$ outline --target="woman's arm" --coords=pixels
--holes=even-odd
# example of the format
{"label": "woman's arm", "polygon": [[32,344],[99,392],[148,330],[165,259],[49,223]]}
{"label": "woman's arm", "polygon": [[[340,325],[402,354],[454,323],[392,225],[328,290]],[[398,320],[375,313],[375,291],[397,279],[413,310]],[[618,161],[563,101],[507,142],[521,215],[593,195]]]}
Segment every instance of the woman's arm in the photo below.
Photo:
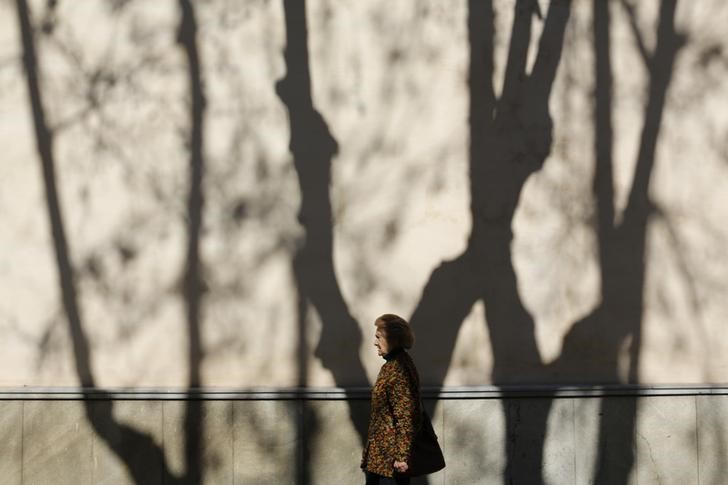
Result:
{"label": "woman's arm", "polygon": [[395,467],[399,471],[406,471],[406,465],[409,461],[412,442],[414,438],[417,414],[418,412],[418,401],[413,394],[413,386],[407,373],[403,367],[397,364],[392,381],[391,394],[391,403],[394,417],[395,433],[395,452],[394,461],[399,465]]}

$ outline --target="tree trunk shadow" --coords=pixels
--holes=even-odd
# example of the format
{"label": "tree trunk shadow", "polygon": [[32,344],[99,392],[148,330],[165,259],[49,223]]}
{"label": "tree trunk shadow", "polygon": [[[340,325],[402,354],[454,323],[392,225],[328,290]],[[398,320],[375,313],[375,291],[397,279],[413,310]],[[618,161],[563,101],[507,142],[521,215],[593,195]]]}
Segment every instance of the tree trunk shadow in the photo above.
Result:
{"label": "tree trunk shadow", "polygon": [[[310,302],[320,318],[323,326],[319,342],[314,353],[332,374],[336,383],[341,387],[368,382],[365,370],[358,356],[362,338],[358,323],[350,314],[337,280],[333,260],[333,241],[332,212],[329,192],[332,160],[339,148],[325,121],[312,102],[305,0],[284,0],[284,7],[287,42],[284,54],[287,75],[276,84],[276,92],[288,110],[290,125],[290,148],[301,191],[299,220],[305,231],[305,239],[294,258],[294,273],[299,293],[304,300]],[[358,406],[350,406],[350,417],[363,444],[366,434],[366,416],[362,416]]]}
{"label": "tree trunk shadow", "polygon": [[[201,384],[200,369],[203,357],[200,327],[202,320],[201,298],[202,294],[200,248],[204,200],[203,193],[204,162],[203,145],[205,101],[197,42],[197,25],[195,11],[191,0],[179,0],[181,19],[177,40],[185,52],[188,62],[188,80],[191,100],[190,113],[190,150],[189,171],[190,177],[188,201],[188,231],[187,258],[184,279],[184,297],[187,316],[188,354],[189,361],[187,385],[189,389],[199,388]],[[201,483],[203,475],[202,450],[202,401],[188,396],[184,419],[185,439],[185,482],[196,484]]]}
{"label": "tree trunk shadow", "polygon": [[[564,339],[561,355],[550,365],[544,364],[536,343],[533,319],[520,299],[512,257],[512,220],[527,177],[541,168],[550,151],[552,122],[547,106],[561,54],[571,1],[553,0],[550,4],[532,73],[525,71],[535,1],[517,0],[501,98],[496,99],[493,87],[494,12],[491,1],[470,0],[468,19],[470,50],[469,90],[470,170],[473,227],[466,250],[453,260],[444,262],[432,273],[411,319],[419,337],[416,355],[427,382],[442,387],[460,327],[476,302],[484,301],[494,360],[493,382],[501,386],[550,380],[560,384],[583,382],[584,377],[617,383],[620,352],[629,343],[628,382],[638,382],[644,286],[646,232],[652,208],[648,192],[664,105],[680,40],[674,29],[675,0],[662,1],[655,48],[647,63],[650,79],[647,105],[633,182],[622,223],[615,225],[612,165],[612,78],[610,61],[609,2],[594,0],[596,166],[594,188],[599,214],[598,237],[602,282],[602,302],[591,314],[574,324]],[[329,193],[332,160],[339,148],[326,123],[312,102],[305,0],[284,0],[287,41],[285,52],[286,75],[275,87],[290,116],[290,147],[301,190],[300,220],[306,238],[294,257],[293,271],[304,311],[310,302],[324,325],[315,353],[340,387],[368,382],[358,351],[363,336],[342,295],[334,270],[332,211]],[[84,329],[58,194],[53,153],[53,136],[45,119],[32,26],[26,0],[16,0],[23,50],[23,58],[63,303],[73,345],[75,369],[83,389],[96,387],[91,364],[91,351]],[[197,47],[194,9],[191,0],[178,0],[182,16],[178,39],[188,58],[191,105],[189,221],[184,292],[187,320],[190,390],[201,385],[201,266],[199,250],[203,202],[203,123],[205,104]],[[185,476],[177,477],[170,470],[161,447],[149,436],[115,420],[112,401],[107,394],[94,402],[86,394],[86,414],[94,430],[125,465],[137,484],[160,480],[164,483],[200,483],[204,471],[201,457],[202,403],[190,393],[185,416]],[[541,469],[551,398],[547,397],[525,426],[518,407],[509,399],[502,403],[507,432],[505,482],[544,483]],[[636,397],[618,402],[603,400],[595,483],[626,484],[634,463],[634,435],[637,413]],[[366,419],[359,406],[349,405],[349,414],[362,443],[366,435]],[[585,352],[595,357],[584,363]]]}
{"label": "tree trunk shadow", "polygon": [[[650,207],[648,196],[649,179],[654,164],[656,140],[678,43],[673,24],[675,1],[662,2],[656,51],[651,62],[649,98],[632,190],[622,224],[614,226],[614,196],[612,186],[611,66],[609,60],[609,2],[595,1],[594,23],[597,85],[595,118],[597,166],[594,185],[599,215],[598,239],[602,276],[602,302],[593,313],[575,324],[565,338],[562,353],[553,364],[544,365],[535,341],[533,319],[520,301],[510,247],[512,239],[511,223],[523,185],[530,174],[540,169],[551,148],[551,125],[547,102],[560,56],[570,5],[569,1],[553,1],[550,5],[532,74],[525,75],[525,64],[533,2],[517,2],[502,95],[496,102],[492,86],[492,48],[493,12],[491,3],[470,1],[469,19],[470,61],[470,155],[473,228],[467,249],[460,257],[442,264],[432,274],[411,320],[418,331],[418,362],[425,362],[423,373],[435,385],[441,386],[448,368],[460,325],[476,301],[484,300],[494,362],[493,383],[506,385],[551,382],[562,384],[590,382],[619,382],[618,357],[627,341],[629,345],[629,382],[636,382],[639,359],[645,264],[645,240]],[[599,483],[626,483],[633,465],[634,433],[637,408],[635,398],[617,404],[603,400],[595,480]],[[551,399],[524,425],[518,411],[506,400],[503,407],[507,433],[505,483],[543,483],[541,468]],[[528,453],[523,452],[524,443],[528,443]],[[594,357],[584,364],[584,356]]]}
{"label": "tree trunk shadow", "polygon": [[[84,405],[87,417],[96,434],[123,463],[135,483],[199,484],[202,476],[201,447],[202,422],[201,417],[201,402],[189,396],[185,419],[185,475],[181,477],[174,475],[166,461],[162,447],[149,435],[117,421],[113,415],[113,402],[111,396],[97,389],[91,365],[91,350],[84,328],[74,269],[70,261],[69,250],[59,199],[53,146],[54,138],[46,120],[38,74],[38,64],[31,16],[26,0],[16,0],[23,52],[23,61],[32,113],[37,149],[42,169],[48,213],[63,305],[69,327],[76,373],[84,393]],[[200,309],[199,260],[199,243],[202,209],[202,124],[204,109],[204,101],[196,48],[194,11],[189,0],[179,0],[182,11],[179,39],[185,48],[190,64],[189,70],[192,99],[191,159],[190,222],[184,296],[187,309],[190,360],[189,381],[190,387],[199,386],[199,370],[201,355],[199,332]]]}
{"label": "tree trunk shadow", "polygon": [[[467,248],[461,256],[441,265],[433,274],[411,319],[418,335],[418,362],[424,362],[423,373],[433,384],[441,386],[451,358],[459,327],[476,301],[484,301],[494,361],[493,382],[500,385],[515,383],[537,382],[543,371],[542,361],[535,338],[533,319],[520,300],[511,252],[512,233],[511,224],[523,186],[530,175],[541,168],[550,151],[552,122],[548,109],[549,96],[561,54],[565,29],[570,13],[570,1],[555,1],[550,4],[532,73],[525,73],[535,2],[519,0],[516,4],[502,94],[499,100],[495,98],[493,86],[493,59],[494,13],[492,3],[473,0],[469,4],[468,22],[470,49],[469,85],[470,93],[470,166],[472,229]],[[546,420],[550,405],[544,406],[526,427],[522,426],[519,409],[506,400],[502,403],[507,433],[505,482],[518,481],[528,472],[528,483],[542,483],[541,469]],[[523,453],[523,443],[528,443],[529,453]],[[439,356],[433,362],[431,355]]]}

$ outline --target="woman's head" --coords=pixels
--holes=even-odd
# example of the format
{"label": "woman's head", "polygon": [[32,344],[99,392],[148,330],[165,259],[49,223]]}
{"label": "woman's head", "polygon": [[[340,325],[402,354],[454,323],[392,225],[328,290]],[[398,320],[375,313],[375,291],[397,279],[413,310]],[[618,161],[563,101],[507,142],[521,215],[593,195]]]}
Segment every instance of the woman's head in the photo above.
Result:
{"label": "woman's head", "polygon": [[375,345],[378,349],[380,355],[384,355],[398,348],[410,349],[414,343],[414,334],[408,322],[398,315],[390,314],[384,314],[377,318],[374,323],[376,327],[375,340]]}

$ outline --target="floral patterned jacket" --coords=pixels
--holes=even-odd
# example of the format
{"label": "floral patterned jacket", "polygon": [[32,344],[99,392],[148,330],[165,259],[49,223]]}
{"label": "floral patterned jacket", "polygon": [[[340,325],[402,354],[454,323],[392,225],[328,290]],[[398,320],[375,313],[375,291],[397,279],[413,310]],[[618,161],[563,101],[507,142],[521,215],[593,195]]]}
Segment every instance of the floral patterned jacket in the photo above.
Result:
{"label": "floral patterned jacket", "polygon": [[386,361],[380,371],[372,391],[371,408],[367,441],[364,448],[361,466],[364,470],[386,477],[392,477],[394,473],[393,465],[395,461],[409,462],[412,441],[421,424],[419,385],[419,377],[413,361],[404,349],[396,349],[385,356]]}

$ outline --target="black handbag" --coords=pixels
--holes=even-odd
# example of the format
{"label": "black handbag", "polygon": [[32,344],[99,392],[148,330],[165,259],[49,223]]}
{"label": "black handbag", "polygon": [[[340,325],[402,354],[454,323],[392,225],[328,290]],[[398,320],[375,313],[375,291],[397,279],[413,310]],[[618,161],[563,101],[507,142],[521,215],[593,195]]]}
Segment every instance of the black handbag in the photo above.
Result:
{"label": "black handbag", "polygon": [[419,431],[413,440],[411,449],[410,458],[407,471],[401,475],[414,477],[434,473],[442,469],[446,466],[443,454],[429,416],[420,402],[421,416],[421,425]]}

